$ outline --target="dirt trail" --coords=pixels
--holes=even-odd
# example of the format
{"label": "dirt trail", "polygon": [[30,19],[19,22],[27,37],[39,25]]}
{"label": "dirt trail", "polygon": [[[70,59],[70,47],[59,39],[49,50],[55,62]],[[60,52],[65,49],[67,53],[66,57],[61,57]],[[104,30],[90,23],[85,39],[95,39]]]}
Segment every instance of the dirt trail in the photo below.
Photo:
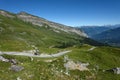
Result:
{"label": "dirt trail", "polygon": [[95,49],[97,47],[91,47],[91,48],[87,50],[90,51],[91,51]]}
{"label": "dirt trail", "polygon": [[48,55],[50,54],[46,54],[34,55],[33,53],[21,52],[1,52],[0,50],[0,55],[5,54],[10,55],[14,55],[25,56],[34,57],[47,58],[58,57],[68,53],[72,51],[73,50],[67,50],[69,51],[65,51],[54,54]]}

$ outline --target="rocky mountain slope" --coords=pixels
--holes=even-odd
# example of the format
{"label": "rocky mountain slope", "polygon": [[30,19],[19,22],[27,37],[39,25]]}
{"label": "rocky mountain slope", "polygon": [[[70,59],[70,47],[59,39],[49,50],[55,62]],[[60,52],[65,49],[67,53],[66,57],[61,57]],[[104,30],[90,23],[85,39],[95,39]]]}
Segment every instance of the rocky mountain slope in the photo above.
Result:
{"label": "rocky mountain slope", "polygon": [[29,22],[35,25],[42,26],[47,25],[44,27],[48,27],[47,26],[54,28],[55,29],[57,29],[65,32],[72,33],[70,32],[78,34],[81,36],[87,37],[87,35],[83,32],[74,28],[72,28],[72,27],[61,24],[46,20],[46,19],[32,15],[25,12],[21,12],[17,14],[15,14],[16,16],[13,16],[12,12],[11,15],[9,12],[1,10],[0,13],[1,15],[6,16],[12,18],[16,17],[17,16],[17,18],[18,18],[26,22]]}
{"label": "rocky mountain slope", "polygon": [[120,46],[120,27],[117,28],[108,30],[103,32],[99,34],[97,34],[91,37],[94,39],[101,42],[111,44],[109,45]]}
{"label": "rocky mountain slope", "polygon": [[16,50],[31,49],[31,45],[34,45],[38,47],[56,47],[60,48],[65,47],[76,45],[81,45],[81,43],[90,44],[97,45],[95,44],[101,45],[101,44],[97,42],[90,39],[88,39],[86,34],[80,30],[67,26],[57,23],[49,21],[45,19],[28,14],[29,13],[22,12],[18,14],[16,14],[1,10],[0,13],[0,49],[3,50]]}

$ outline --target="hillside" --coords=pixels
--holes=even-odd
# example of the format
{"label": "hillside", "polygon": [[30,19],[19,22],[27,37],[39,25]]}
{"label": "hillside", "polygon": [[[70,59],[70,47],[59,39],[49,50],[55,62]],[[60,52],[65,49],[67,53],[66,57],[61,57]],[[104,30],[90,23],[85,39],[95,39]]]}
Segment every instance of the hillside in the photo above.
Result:
{"label": "hillside", "polygon": [[81,31],[69,26],[64,25],[59,23],[54,23],[56,22],[49,21],[45,19],[40,17],[34,16],[25,12],[21,12],[17,14],[17,16],[18,18],[23,20],[23,21],[32,23],[32,24],[40,26],[44,26],[46,24],[55,29],[56,29],[66,32],[71,33],[75,33],[81,36],[87,37],[87,35]]}
{"label": "hillside", "polygon": [[[72,51],[64,55],[57,58],[42,58],[34,57],[32,58],[28,56],[24,56],[6,55],[2,55],[5,59],[18,61],[16,65],[24,67],[24,69],[20,71],[15,71],[14,69],[12,70],[10,69],[13,64],[16,64],[14,63],[0,61],[0,69],[1,67],[0,74],[0,79],[3,80],[23,79],[28,80],[66,80],[72,80],[76,79],[77,80],[81,79],[88,80],[119,80],[120,78],[119,74],[117,74],[112,71],[106,71],[118,67],[120,67],[120,56],[119,54],[120,50],[119,48],[107,47],[97,47],[93,49],[90,49],[94,46],[83,45],[85,46],[79,47],[75,47],[67,48],[68,50],[72,50]],[[67,67],[68,64],[68,69]]]}
{"label": "hillside", "polygon": [[[80,41],[86,37],[85,33],[84,33],[79,30],[74,29],[74,28],[61,25],[61,24],[50,22],[41,18],[36,17],[29,15],[26,13],[24,16],[26,17],[26,14],[28,15],[27,17],[31,16],[30,17],[30,19],[26,18],[23,18],[21,19],[21,16],[20,19],[18,14],[9,13],[5,11],[0,11],[0,49],[4,51],[18,51],[31,49],[31,46],[34,45],[38,47],[47,47],[45,48],[54,47],[63,47],[63,44],[66,48],[68,46],[72,46],[76,44],[80,43]],[[28,20],[33,21],[31,22],[27,21]],[[25,20],[21,20],[24,19],[26,19],[26,21]],[[35,19],[32,18],[34,17]],[[38,21],[38,25],[37,23]],[[36,20],[37,19],[39,20]]]}
{"label": "hillside", "polygon": [[76,28],[66,26],[64,25],[49,21],[45,19],[28,14],[29,13],[22,12],[18,14],[14,14],[6,11],[1,10],[0,13],[0,38],[0,49],[4,51],[18,51],[29,50],[33,48],[32,46],[35,46],[40,48],[43,49],[43,47],[46,48],[63,48],[72,46],[76,45],[80,45],[84,43],[86,44],[97,45],[104,45],[88,38],[86,34],[80,30],[74,29]]}
{"label": "hillside", "polygon": [[120,33],[119,35],[120,31],[120,27],[117,28],[108,30],[103,32],[99,34],[97,34],[91,37],[94,39],[101,42],[110,44],[111,45],[116,46],[120,46]]}
{"label": "hillside", "polygon": [[0,12],[0,80],[120,80],[119,74],[116,73],[118,72],[110,71],[108,71],[114,68],[119,68],[120,66],[120,48],[111,47],[107,46],[89,38],[88,37],[81,29],[77,29],[72,27],[57,23],[47,20],[43,18],[32,15],[25,12],[21,12],[17,14],[16,14],[2,10]]}

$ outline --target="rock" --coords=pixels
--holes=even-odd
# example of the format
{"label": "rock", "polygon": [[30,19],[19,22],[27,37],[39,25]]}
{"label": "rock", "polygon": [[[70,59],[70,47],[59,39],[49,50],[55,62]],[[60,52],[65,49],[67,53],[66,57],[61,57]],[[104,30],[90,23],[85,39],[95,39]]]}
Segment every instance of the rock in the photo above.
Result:
{"label": "rock", "polygon": [[8,61],[14,65],[18,64],[19,63],[15,60],[17,59],[11,59]]}
{"label": "rock", "polygon": [[119,67],[115,67],[117,68],[113,68],[105,71],[113,72],[115,74],[120,74],[120,68]]}
{"label": "rock", "polygon": [[114,68],[111,70],[113,70],[115,74],[120,74],[120,68],[116,67],[118,68]]}
{"label": "rock", "polygon": [[37,49],[35,49],[34,55],[39,55],[40,53],[41,52]]}
{"label": "rock", "polygon": [[16,80],[23,80],[19,77],[18,76]]}
{"label": "rock", "polygon": [[84,63],[78,62],[80,63],[75,63],[74,61],[70,60],[68,62],[64,64],[64,66],[66,69],[73,70],[77,69],[81,71],[83,71],[90,70],[86,67],[90,64],[88,63]]}
{"label": "rock", "polygon": [[4,28],[2,27],[0,27],[0,33],[4,31]]}
{"label": "rock", "polygon": [[1,10],[0,9],[0,14],[3,16],[11,18],[14,18],[14,16],[5,11]]}
{"label": "rock", "polygon": [[9,62],[9,60],[4,58],[3,56],[0,56],[0,61],[7,62]]}
{"label": "rock", "polygon": [[23,20],[23,21],[32,23],[34,25],[41,26],[39,27],[44,26],[47,28],[50,28],[48,27],[53,28],[51,29],[56,31],[54,32],[60,33],[58,32],[63,31],[69,33],[74,33],[84,37],[88,37],[86,33],[84,33],[84,32],[72,27],[61,24],[46,20],[46,19],[39,17],[33,16],[25,12],[21,12],[17,14],[17,16],[18,18]]}
{"label": "rock", "polygon": [[10,70],[17,72],[18,72],[24,69],[24,67],[15,65],[12,65],[10,68]]}
{"label": "rock", "polygon": [[30,59],[32,62],[34,60],[31,56]]}

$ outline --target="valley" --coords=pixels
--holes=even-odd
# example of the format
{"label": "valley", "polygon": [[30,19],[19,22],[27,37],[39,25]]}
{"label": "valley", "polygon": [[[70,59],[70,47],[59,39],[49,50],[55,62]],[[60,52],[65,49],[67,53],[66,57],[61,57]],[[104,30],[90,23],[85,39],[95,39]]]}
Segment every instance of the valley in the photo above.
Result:
{"label": "valley", "polygon": [[[2,10],[0,10],[0,80],[119,80],[120,78],[119,70],[116,71],[118,72],[114,72],[113,69],[119,69],[120,65],[120,48],[118,47],[113,47],[89,38],[87,34],[83,31],[75,28],[54,22],[48,20],[43,18],[32,15],[28,13],[24,12],[17,13],[17,14]],[[113,71],[108,71],[111,70]]]}

